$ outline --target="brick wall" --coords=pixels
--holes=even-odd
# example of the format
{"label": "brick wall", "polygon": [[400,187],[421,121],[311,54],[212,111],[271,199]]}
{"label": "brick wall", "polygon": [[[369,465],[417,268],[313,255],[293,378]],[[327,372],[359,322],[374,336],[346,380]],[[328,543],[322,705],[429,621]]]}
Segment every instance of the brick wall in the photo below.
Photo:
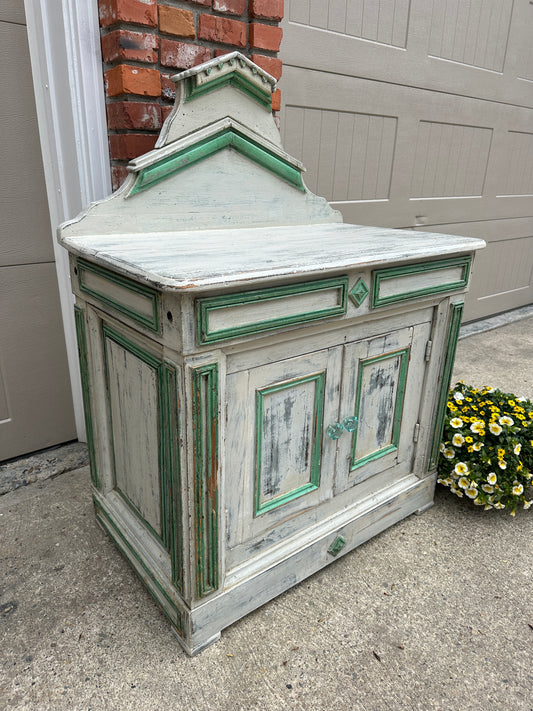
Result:
{"label": "brick wall", "polygon": [[[279,80],[283,66],[277,56],[283,32],[278,25],[283,16],[284,0],[99,0],[99,11],[113,189],[119,187],[126,175],[127,161],[153,148],[163,122],[170,111],[175,97],[174,85],[169,76],[212,58],[238,49]],[[279,110],[280,94],[278,89],[273,96],[272,111]]]}

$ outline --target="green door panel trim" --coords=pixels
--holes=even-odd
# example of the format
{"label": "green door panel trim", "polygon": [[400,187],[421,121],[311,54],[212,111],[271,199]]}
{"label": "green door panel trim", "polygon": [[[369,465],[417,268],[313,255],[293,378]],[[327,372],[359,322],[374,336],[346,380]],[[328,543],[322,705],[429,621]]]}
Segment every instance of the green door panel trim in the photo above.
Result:
{"label": "green door panel trim", "polygon": [[[257,390],[256,395],[256,429],[255,452],[255,507],[254,516],[260,515],[285,504],[318,488],[320,483],[320,462],[322,438],[325,382],[325,370],[321,372],[283,382]],[[309,482],[293,490],[262,503],[261,502],[261,470],[263,426],[263,400],[266,395],[313,381],[316,383],[314,402],[311,459],[311,476]]]}
{"label": "green door panel trim", "polygon": [[[472,259],[470,255],[435,261],[376,270],[373,273],[372,299],[371,303],[372,307],[376,308],[399,302],[431,295],[438,294],[465,288],[468,284]],[[463,275],[458,281],[441,283],[437,285],[424,287],[397,294],[380,297],[380,290],[382,282],[388,279],[420,274],[448,269],[454,267],[463,267]]]}
{"label": "green door panel trim", "polygon": [[113,454],[112,459],[113,483],[114,488],[133,512],[143,524],[167,551],[171,552],[170,520],[171,514],[171,505],[169,493],[170,482],[173,478],[171,473],[172,463],[169,459],[169,440],[173,434],[169,420],[169,409],[164,405],[169,399],[169,395],[166,391],[167,383],[167,364],[128,339],[108,325],[103,322],[102,327],[103,334],[107,404],[111,427],[110,432],[113,441],[113,413],[110,405],[109,392],[110,373],[107,352],[107,339],[112,341],[156,371],[158,395],[157,431],[159,435],[158,456],[158,461],[160,488],[160,504],[161,532],[156,531],[117,484],[116,478],[115,447],[113,442],[112,450]]}
{"label": "green door panel trim", "polygon": [[439,451],[444,425],[446,406],[452,373],[464,306],[464,302],[451,305],[451,313],[446,352],[443,364],[440,381],[440,385],[429,460],[429,470],[437,466]]}
{"label": "green door panel trim", "polygon": [[191,146],[182,149],[140,170],[136,181],[129,194],[130,196],[142,191],[156,184],[174,174],[226,148],[230,147],[242,155],[248,158],[298,189],[305,192],[300,170],[294,167],[290,162],[239,132],[236,128],[229,126],[207,138],[199,141]]}
{"label": "green door panel trim", "polygon": [[217,482],[219,454],[219,421],[218,362],[194,368],[192,374],[192,415],[193,437],[194,490],[196,545],[196,597],[201,598],[219,588],[218,538],[218,486]]}
{"label": "green door panel trim", "polygon": [[[261,105],[264,108],[270,112],[271,110],[272,95],[271,84],[265,80],[265,88],[263,89],[248,79],[237,71],[216,77],[210,80],[197,85],[196,76],[186,78],[186,101],[190,101],[211,91],[226,86],[231,86],[241,91]],[[209,68],[206,73],[210,71]]]}
{"label": "green door panel trim", "polygon": [[[196,298],[197,340],[200,345],[222,341],[242,336],[257,334],[326,318],[345,315],[347,310],[348,276],[343,276],[335,278],[313,281],[277,287],[273,287],[210,297]],[[230,328],[211,330],[209,326],[209,314],[218,309],[243,306],[243,305],[295,296],[316,291],[323,291],[331,289],[339,289],[339,304],[335,306],[256,322]]]}
{"label": "green door panel trim", "polygon": [[396,396],[394,407],[394,415],[392,431],[392,443],[359,459],[356,458],[356,452],[358,429],[353,432],[352,438],[351,471],[397,450],[401,431],[401,424],[406,385],[408,367],[410,355],[410,347],[401,349],[361,360],[359,364],[354,415],[359,419],[361,404],[363,373],[365,367],[381,361],[400,357],[400,366]]}
{"label": "green door panel trim", "polygon": [[127,539],[119,527],[97,499],[93,497],[93,502],[97,519],[107,533],[113,540],[124,557],[131,563],[133,568],[148,589],[172,624],[182,636],[183,626],[181,612],[175,603],[162,586],[151,570]]}
{"label": "green door panel trim", "polygon": [[99,482],[96,463],[93,424],[92,415],[92,405],[90,391],[90,381],[88,369],[87,344],[86,334],[85,313],[80,307],[76,306],[74,308],[80,370],[82,389],[82,396],[88,448],[89,455],[90,473],[92,484],[99,489]]}
{"label": "green door panel trim", "polygon": [[[102,302],[128,317],[133,321],[155,332],[160,333],[160,320],[159,316],[160,306],[159,293],[149,287],[110,271],[102,267],[79,258],[77,262],[78,283],[80,291]],[[86,286],[83,281],[83,272],[90,272],[103,279],[130,292],[147,298],[151,303],[151,309],[152,313],[148,316],[139,312],[134,309],[99,291]]]}

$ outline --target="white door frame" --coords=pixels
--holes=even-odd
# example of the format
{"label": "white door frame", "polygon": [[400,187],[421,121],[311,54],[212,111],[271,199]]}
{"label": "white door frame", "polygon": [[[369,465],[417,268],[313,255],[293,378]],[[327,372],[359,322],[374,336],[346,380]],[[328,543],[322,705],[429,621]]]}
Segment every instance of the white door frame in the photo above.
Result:
{"label": "white door frame", "polygon": [[52,238],[54,250],[78,438],[82,441],[86,439],[73,307],[67,252],[57,243],[55,232],[60,223],[73,217],[90,202],[103,198],[111,192],[110,167],[97,0],[46,0],[24,0],[39,131],[52,229]]}

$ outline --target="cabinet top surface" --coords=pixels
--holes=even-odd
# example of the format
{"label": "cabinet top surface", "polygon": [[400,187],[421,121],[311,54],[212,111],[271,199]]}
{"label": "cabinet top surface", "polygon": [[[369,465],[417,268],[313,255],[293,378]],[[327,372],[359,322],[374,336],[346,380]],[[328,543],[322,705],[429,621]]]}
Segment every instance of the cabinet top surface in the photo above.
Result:
{"label": "cabinet top surface", "polygon": [[142,235],[120,234],[65,237],[60,241],[71,252],[117,272],[164,290],[200,290],[250,284],[286,277],[319,276],[334,272],[361,269],[470,253],[485,246],[484,240],[442,234],[343,224],[321,224],[301,226],[148,233]]}

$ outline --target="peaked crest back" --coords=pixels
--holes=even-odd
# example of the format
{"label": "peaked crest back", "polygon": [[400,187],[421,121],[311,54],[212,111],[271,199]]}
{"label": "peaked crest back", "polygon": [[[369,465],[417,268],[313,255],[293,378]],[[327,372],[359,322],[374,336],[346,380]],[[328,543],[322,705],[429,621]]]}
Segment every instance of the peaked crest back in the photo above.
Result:
{"label": "peaked crest back", "polygon": [[[306,188],[302,179],[303,165],[284,151],[271,110],[271,96],[276,84],[275,79],[240,53],[232,52],[171,77],[176,83],[176,99],[174,107],[163,126],[155,149],[131,161],[128,168],[130,174],[122,187],[107,199],[92,205],[72,223],[76,235],[108,233],[113,219],[117,233],[173,232],[186,230],[342,222],[340,214],[332,209],[324,198],[317,197]],[[62,233],[68,237],[69,226],[65,226]]]}

